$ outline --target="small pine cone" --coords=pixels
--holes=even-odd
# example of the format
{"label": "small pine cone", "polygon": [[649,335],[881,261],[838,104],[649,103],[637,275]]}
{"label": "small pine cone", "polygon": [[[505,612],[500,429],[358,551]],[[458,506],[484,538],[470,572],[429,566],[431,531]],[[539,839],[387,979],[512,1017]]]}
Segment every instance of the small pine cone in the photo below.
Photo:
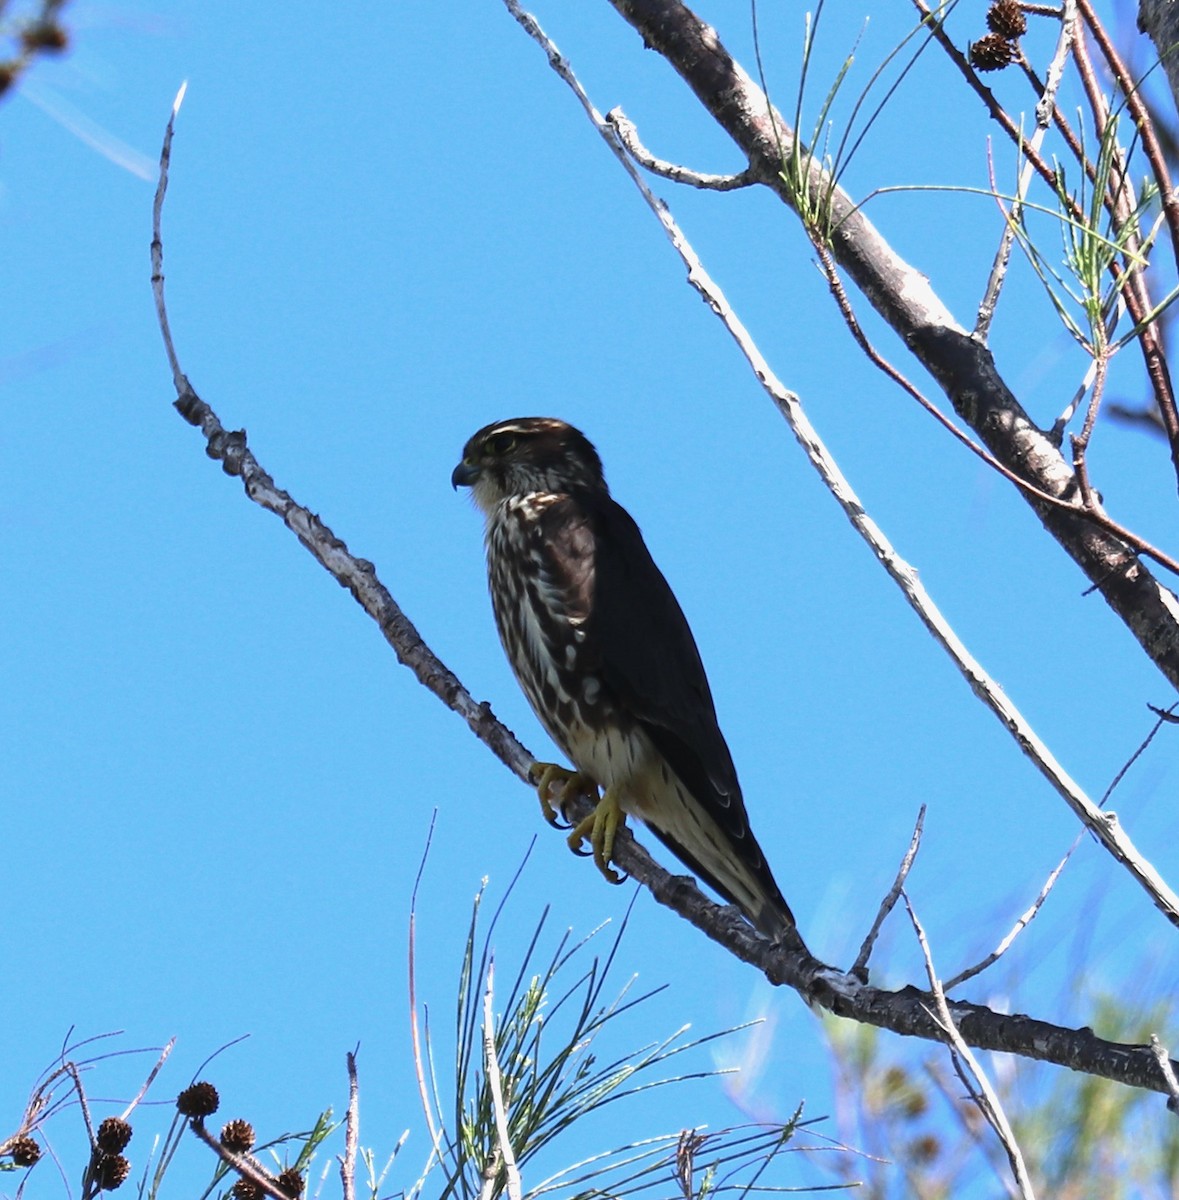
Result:
{"label": "small pine cone", "polygon": [[125,1149],[132,1137],[132,1127],[128,1122],[119,1117],[108,1117],[101,1122],[96,1135],[96,1143],[99,1150],[107,1154],[119,1154]]}
{"label": "small pine cone", "polygon": [[219,1097],[216,1089],[212,1084],[205,1081],[199,1081],[184,1089],[179,1095],[176,1102],[177,1109],[184,1116],[197,1119],[209,1116],[216,1112],[219,1105]]}
{"label": "small pine cone", "polygon": [[241,1119],[235,1119],[226,1123],[221,1131],[220,1142],[224,1147],[232,1152],[240,1154],[248,1153],[252,1149],[256,1139],[254,1129],[248,1121]]}
{"label": "small pine cone", "polygon": [[1018,0],[995,0],[987,13],[986,20],[988,28],[994,33],[1008,39],[1014,40],[1023,36],[1027,30],[1027,18]]}
{"label": "small pine cone", "polygon": [[941,1146],[936,1136],[930,1134],[918,1138],[910,1144],[909,1153],[914,1161],[921,1163],[931,1163],[937,1158],[941,1151]]}
{"label": "small pine cone", "polygon": [[93,1166],[93,1178],[99,1190],[115,1190],[125,1181],[130,1173],[131,1167],[129,1160],[120,1154],[103,1154],[98,1157]]}
{"label": "small pine cone", "polygon": [[971,64],[979,70],[985,72],[999,70],[1009,65],[1016,57],[1016,48],[1008,39],[997,33],[991,33],[971,44],[969,55]]}
{"label": "small pine cone", "polygon": [[305,1186],[302,1174],[293,1168],[288,1168],[278,1175],[276,1182],[278,1188],[292,1198],[297,1198],[302,1195]]}
{"label": "small pine cone", "polygon": [[238,1179],[231,1189],[231,1194],[235,1200],[262,1200],[263,1193],[253,1181],[243,1177]]}
{"label": "small pine cone", "polygon": [[40,50],[57,53],[65,50],[68,45],[68,36],[62,27],[51,21],[40,21],[29,25],[20,33],[23,46],[28,53]]}
{"label": "small pine cone", "polygon": [[9,1144],[7,1151],[16,1167],[31,1167],[38,1161],[41,1155],[41,1149],[37,1141],[31,1137],[23,1135],[15,1138]]}

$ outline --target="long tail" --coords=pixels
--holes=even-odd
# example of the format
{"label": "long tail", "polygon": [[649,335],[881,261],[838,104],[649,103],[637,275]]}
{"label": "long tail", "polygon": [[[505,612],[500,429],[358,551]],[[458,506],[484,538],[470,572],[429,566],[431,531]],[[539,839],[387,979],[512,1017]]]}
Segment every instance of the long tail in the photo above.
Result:
{"label": "long tail", "polygon": [[[810,953],[798,930],[794,916],[776,883],[760,849],[751,834],[738,850],[715,824],[707,831],[696,822],[687,822],[677,828],[675,834],[662,830],[648,818],[645,823],[660,840],[705,883],[728,902],[738,906],[757,930],[786,949]],[[691,831],[692,845],[685,845],[683,831]]]}

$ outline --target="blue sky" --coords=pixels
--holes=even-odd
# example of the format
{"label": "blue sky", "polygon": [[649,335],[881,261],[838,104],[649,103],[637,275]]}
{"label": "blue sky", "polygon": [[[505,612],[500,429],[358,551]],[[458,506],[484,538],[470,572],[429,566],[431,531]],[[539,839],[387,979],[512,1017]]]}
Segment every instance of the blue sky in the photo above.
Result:
{"label": "blue sky", "polygon": [[[183,367],[228,428],[244,426],[263,466],[376,568],[436,652],[542,758],[553,754],[503,661],[486,599],[479,514],[448,483],[465,438],[487,420],[557,414],[587,431],[693,624],[758,835],[810,943],[824,959],[849,963],[903,852],[920,803],[930,808],[911,893],[947,974],[1001,938],[1075,834],[1073,819],[932,643],[826,493],[577,105],[497,0],[461,0],[440,20],[437,5],[404,0],[331,14],[302,5],[79,4],[66,10],[74,49],[38,66],[0,110],[0,203],[8,293],[0,352],[7,429],[0,445],[7,803],[2,897],[10,931],[0,1028],[5,1128],[65,1035],[126,1030],[126,1047],[181,1040],[157,1099],[172,1095],[211,1050],[248,1032],[211,1072],[228,1105],[272,1132],[305,1124],[321,1106],[345,1104],[344,1052],[360,1042],[366,1140],[380,1152],[413,1127],[403,1185],[427,1152],[410,1071],[405,971],[407,904],[433,813],[438,820],[419,898],[419,988],[448,1012],[470,904],[484,875],[497,898],[536,839],[496,943],[507,964],[547,903],[554,929],[586,931],[625,912],[633,888],[610,888],[541,823],[535,799],[396,663],[371,622],[274,519],[248,503],[175,413],[149,290],[150,211],[158,147],[174,92],[187,79],[164,225],[170,312]],[[690,237],[878,520],[956,626],[1074,776],[1097,797],[1151,727],[1145,704],[1170,702],[1165,683],[1007,485],[954,444],[864,361],[840,322],[797,223],[766,194],[698,194],[659,184]],[[829,1067],[812,1016],[640,896],[617,970],[668,988],[633,1023],[636,1043],[689,1023],[701,1033],[766,1012],[775,1024],[762,1075],[742,1085],[743,1106],[709,1083],[631,1110],[643,1132],[829,1109]],[[1087,1015],[1068,981],[1079,957],[1112,989],[1150,962],[1162,988],[1175,982],[1161,917],[1087,844],[1013,961],[970,992],[1069,1023]],[[536,8],[602,110],[621,103],[655,152],[705,170],[738,169],[737,155],[672,75],[605,3]],[[986,187],[989,123],[931,51],[885,110],[844,177],[851,193],[918,181]],[[868,212],[964,322],[971,320],[1002,225],[993,204],[973,196],[922,193],[876,197]],[[992,336],[1001,369],[1035,419],[1051,423],[1086,366],[1018,262]],[[1162,447],[1103,425],[1093,445],[1094,476],[1115,516],[1165,542],[1172,485]],[[1117,793],[1121,820],[1162,873],[1175,877],[1174,740],[1162,735]],[[761,16],[770,90],[793,111],[801,13]],[[861,28],[849,5],[831,5],[815,55],[808,123]],[[842,114],[908,25],[903,6],[885,6],[863,34]],[[913,939],[896,917],[883,944],[881,983],[921,978]],[[748,11],[719,3],[700,7],[750,66]],[[96,1095],[125,1095],[142,1064],[105,1067]],[[857,296],[859,314],[884,351],[925,384]],[[65,1117],[53,1131],[67,1161],[80,1136]],[[1128,358],[1113,387],[1136,398],[1140,375]],[[996,169],[1010,180],[1014,154],[996,143]],[[204,1178],[196,1146],[180,1169]],[[1005,80],[1014,109],[1031,101]]]}

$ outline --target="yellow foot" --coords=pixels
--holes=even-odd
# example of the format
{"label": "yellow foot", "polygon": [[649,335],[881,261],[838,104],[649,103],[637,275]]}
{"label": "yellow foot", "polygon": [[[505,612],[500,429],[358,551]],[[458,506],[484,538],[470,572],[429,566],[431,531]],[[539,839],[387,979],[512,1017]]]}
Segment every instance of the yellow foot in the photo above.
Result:
{"label": "yellow foot", "polygon": [[581,795],[593,801],[597,801],[598,791],[596,784],[586,776],[551,763],[535,762],[532,767],[531,778],[536,787],[545,821],[555,828],[567,829],[572,827],[564,818],[563,808],[566,802],[574,796]]}
{"label": "yellow foot", "polygon": [[568,844],[575,853],[584,854],[582,842],[588,840],[595,863],[602,874],[610,883],[621,884],[625,877],[617,872],[611,865],[616,832],[620,826],[625,827],[626,818],[611,789],[607,789],[598,802],[594,812],[578,824],[568,836]]}

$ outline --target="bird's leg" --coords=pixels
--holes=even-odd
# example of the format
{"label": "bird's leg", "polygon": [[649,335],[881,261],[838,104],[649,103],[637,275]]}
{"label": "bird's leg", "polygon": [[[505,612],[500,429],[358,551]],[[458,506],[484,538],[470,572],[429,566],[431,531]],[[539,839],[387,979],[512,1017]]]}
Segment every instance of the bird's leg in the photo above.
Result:
{"label": "bird's leg", "polygon": [[619,884],[625,880],[611,865],[616,832],[620,826],[625,826],[626,817],[611,788],[607,788],[592,813],[579,823],[568,836],[568,844],[575,853],[582,854],[581,845],[583,841],[589,841],[595,863],[602,874],[610,883]]}
{"label": "bird's leg", "polygon": [[531,779],[536,787],[545,821],[555,828],[570,828],[569,824],[563,824],[565,803],[573,796],[580,795],[596,802],[598,794],[597,786],[589,777],[556,764],[537,761],[533,763],[530,773]]}

